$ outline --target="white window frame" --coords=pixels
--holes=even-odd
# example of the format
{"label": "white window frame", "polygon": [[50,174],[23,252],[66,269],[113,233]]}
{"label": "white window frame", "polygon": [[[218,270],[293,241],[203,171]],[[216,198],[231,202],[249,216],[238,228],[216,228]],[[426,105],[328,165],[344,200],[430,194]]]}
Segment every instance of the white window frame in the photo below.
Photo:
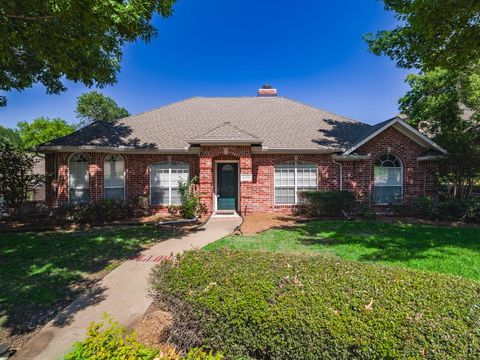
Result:
{"label": "white window frame", "polygon": [[[190,177],[190,165],[187,163],[179,161],[173,161],[169,160],[169,161],[160,162],[150,165],[149,170],[149,202],[151,206],[161,206],[178,205],[178,203],[172,204],[172,170],[174,166],[178,166],[179,168],[183,168],[188,170],[187,181],[189,181]],[[152,172],[153,168],[157,166],[163,167],[164,169],[168,169],[169,182],[168,189],[168,203],[164,203],[154,204],[152,202],[152,188],[166,189],[166,187],[152,186],[152,179],[153,181]]]}
{"label": "white window frame", "polygon": [[[123,197],[122,201],[126,201],[126,189],[125,185],[126,163],[125,159],[122,155],[118,154],[109,154],[104,157],[103,165],[104,183],[104,194],[103,192],[104,199],[106,199],[105,195],[107,189],[118,189],[123,188]],[[105,166],[107,163],[107,159],[111,157],[120,157],[123,162],[123,186],[106,186],[105,183]]]}
{"label": "white window frame", "polygon": [[[273,188],[274,206],[294,206],[299,204],[298,197],[298,187],[299,189],[298,182],[298,166],[302,164],[308,164],[315,168],[316,180],[316,184],[315,188],[310,191],[314,191],[318,190],[318,164],[316,163],[305,161],[299,161],[296,159],[293,161],[286,161],[278,163],[274,165],[274,179],[273,184],[274,190]],[[294,168],[294,203],[290,204],[282,203],[276,203],[276,188],[290,188],[293,186],[284,185],[286,186],[276,186],[276,167],[282,165],[286,165],[291,164]],[[300,187],[302,188],[305,186]]]}
{"label": "white window frame", "polygon": [[[374,174],[373,178],[374,180],[373,199],[374,205],[397,205],[399,204],[387,203],[380,203],[375,202],[375,188],[380,187],[400,187],[400,204],[402,204],[404,200],[404,166],[402,160],[395,154],[388,153],[386,154],[382,154],[375,159],[374,165]],[[377,184],[375,177],[375,169],[377,168],[388,169],[400,169],[400,185],[393,185]],[[396,158],[400,164],[400,167],[395,167],[379,166],[375,165],[375,163],[383,157],[388,155]]]}
{"label": "white window frame", "polygon": [[[68,191],[67,196],[68,194],[68,202],[72,204],[72,201],[70,193],[72,189],[77,190],[88,190],[88,198],[87,203],[90,202],[91,198],[90,187],[90,173],[89,169],[90,163],[90,159],[88,155],[84,153],[76,152],[78,153],[72,153],[68,158],[67,164],[68,175],[67,179]],[[73,157],[78,155],[83,155],[87,160],[87,180],[86,182],[88,186],[86,187],[72,187],[70,184],[71,168],[70,164]]]}

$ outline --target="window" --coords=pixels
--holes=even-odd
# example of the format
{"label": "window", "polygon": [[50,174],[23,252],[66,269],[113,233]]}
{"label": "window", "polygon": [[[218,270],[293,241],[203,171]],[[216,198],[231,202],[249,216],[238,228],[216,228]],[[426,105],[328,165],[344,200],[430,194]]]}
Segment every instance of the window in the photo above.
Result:
{"label": "window", "polygon": [[68,180],[69,190],[69,199],[71,203],[75,203],[88,202],[90,197],[89,190],[89,163],[88,159],[86,155],[81,153],[76,153],[71,156],[68,163],[69,176]]}
{"label": "window", "polygon": [[113,199],[124,200],[125,194],[125,179],[124,175],[125,169],[125,162],[122,156],[116,154],[112,154],[106,156],[104,160],[104,199]]}
{"label": "window", "polygon": [[399,158],[391,154],[381,156],[376,160],[374,170],[374,200],[375,204],[397,204],[401,203],[403,194],[403,169],[402,164]]}
{"label": "window", "polygon": [[171,161],[173,162],[164,162],[152,165],[150,173],[151,205],[161,205],[180,204],[180,200],[178,192],[178,185],[179,181],[188,181],[189,175],[189,165],[181,162]]}
{"label": "window", "polygon": [[275,204],[297,204],[299,201],[297,194],[301,191],[308,191],[317,190],[317,165],[309,163],[296,161],[294,162],[288,162],[276,165],[275,168]]}

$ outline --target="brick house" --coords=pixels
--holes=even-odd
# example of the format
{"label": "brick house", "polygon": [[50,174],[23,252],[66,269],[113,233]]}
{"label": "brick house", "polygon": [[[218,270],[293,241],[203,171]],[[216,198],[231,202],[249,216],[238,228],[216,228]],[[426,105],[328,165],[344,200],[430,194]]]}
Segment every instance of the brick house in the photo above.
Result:
{"label": "brick house", "polygon": [[39,150],[45,153],[47,174],[53,174],[53,178],[46,188],[46,202],[53,207],[63,202],[90,201],[106,198],[133,200],[141,196],[148,197],[150,206],[159,212],[165,211],[168,205],[178,203],[177,185],[179,180],[198,176],[201,199],[210,213],[236,211],[244,214],[254,212],[290,212],[298,201],[297,192],[303,190],[349,190],[365,196],[376,206],[408,202],[420,195],[435,195],[438,164],[446,152],[427,137],[397,117],[372,126],[331,113],[276,95],[276,90],[261,88],[257,97],[224,98],[192,98],[120,120],[114,125],[98,122],[93,123],[72,134],[39,146]]}

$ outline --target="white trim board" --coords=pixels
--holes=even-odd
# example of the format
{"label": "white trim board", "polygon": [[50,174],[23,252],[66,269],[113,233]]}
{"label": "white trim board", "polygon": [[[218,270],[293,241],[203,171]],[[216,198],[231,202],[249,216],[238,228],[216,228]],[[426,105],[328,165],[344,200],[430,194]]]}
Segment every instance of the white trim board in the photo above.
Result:
{"label": "white trim board", "polygon": [[416,142],[423,146],[428,145],[432,148],[438,150],[444,154],[448,153],[444,149],[416,129],[414,128],[398,117],[395,117],[379,129],[350,148],[343,153],[343,155],[348,155],[390,127],[393,126],[398,130]]}

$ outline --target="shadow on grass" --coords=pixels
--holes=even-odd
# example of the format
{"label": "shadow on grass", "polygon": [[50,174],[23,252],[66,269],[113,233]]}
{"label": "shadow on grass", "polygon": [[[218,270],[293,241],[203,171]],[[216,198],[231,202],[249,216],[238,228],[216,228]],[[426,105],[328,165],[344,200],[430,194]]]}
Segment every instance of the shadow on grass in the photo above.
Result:
{"label": "shadow on grass", "polygon": [[395,224],[361,221],[313,221],[302,224],[294,229],[298,236],[298,242],[308,247],[319,249],[323,246],[332,246],[341,245],[356,246],[369,250],[367,254],[361,255],[357,260],[370,261],[402,262],[414,259],[427,259],[435,257],[430,250],[443,256],[435,256],[439,258],[457,254],[455,248],[465,249],[480,252],[480,230],[473,228],[457,228],[433,226],[402,224]]}
{"label": "shadow on grass", "polygon": [[[171,230],[149,226],[136,226],[134,227],[115,227],[74,232],[17,233],[1,234],[0,245],[0,319],[4,318],[1,327],[8,329],[11,337],[30,332],[51,319],[85,290],[90,289],[89,299],[79,307],[59,317],[58,326],[67,325],[76,311],[99,302],[103,299],[103,290],[95,285],[100,277],[94,275],[113,262],[123,260],[140,252],[147,244],[173,237]],[[176,236],[182,236],[182,232],[177,230]]]}

